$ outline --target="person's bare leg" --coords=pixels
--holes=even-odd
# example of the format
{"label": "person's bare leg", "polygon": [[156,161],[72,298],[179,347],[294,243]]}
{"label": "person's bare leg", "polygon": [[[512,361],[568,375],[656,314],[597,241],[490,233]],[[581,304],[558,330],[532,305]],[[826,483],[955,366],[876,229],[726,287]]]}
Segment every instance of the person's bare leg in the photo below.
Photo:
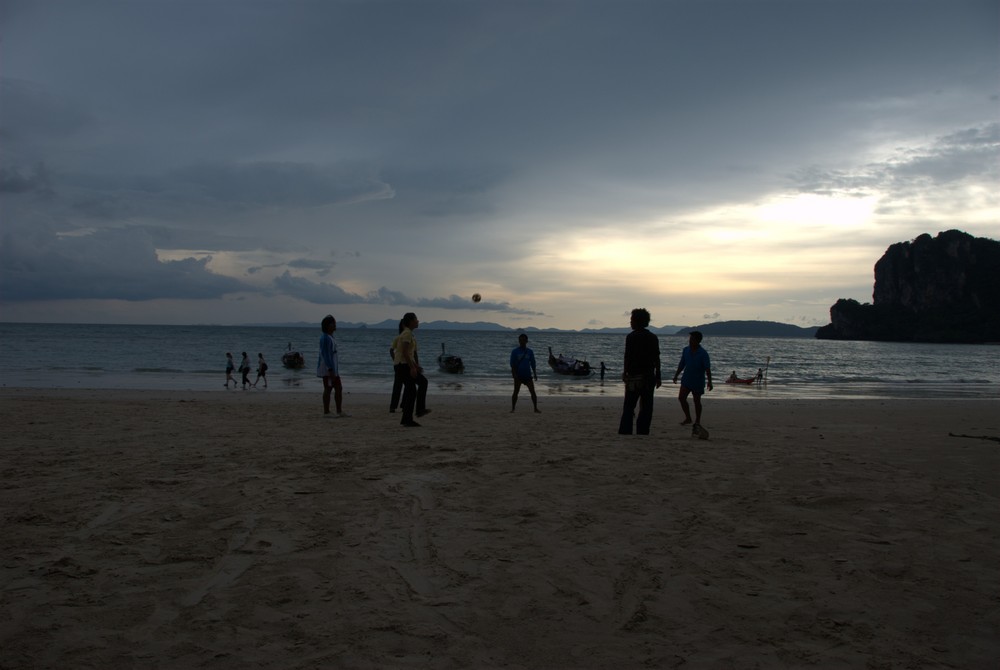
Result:
{"label": "person's bare leg", "polygon": [[679,402],[682,408],[685,418],[681,423],[681,425],[687,425],[692,423],[689,405],[688,406],[687,398],[689,391],[687,388],[682,386],[679,395]]}
{"label": "person's bare leg", "polygon": [[540,413],[538,406],[537,394],[536,393],[533,382],[528,382],[527,385],[530,392],[531,399],[533,403],[535,413]]}
{"label": "person's bare leg", "polygon": [[323,399],[324,414],[330,414],[330,406],[331,394],[333,389],[328,380],[325,376],[323,380],[324,384]]}
{"label": "person's bare leg", "polygon": [[695,411],[695,424],[700,425],[701,423],[702,408],[701,397],[702,394],[698,393],[693,393],[693,399]]}

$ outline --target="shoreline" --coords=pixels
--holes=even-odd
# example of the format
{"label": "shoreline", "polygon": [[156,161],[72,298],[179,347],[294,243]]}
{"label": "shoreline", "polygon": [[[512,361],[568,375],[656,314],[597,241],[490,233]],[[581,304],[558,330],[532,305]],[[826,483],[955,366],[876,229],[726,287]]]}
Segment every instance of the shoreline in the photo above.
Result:
{"label": "shoreline", "polygon": [[333,667],[866,667],[994,667],[1000,658],[1000,565],[1000,444],[996,416],[997,400],[704,400],[709,441],[692,440],[674,397],[657,396],[650,437],[616,435],[621,397],[541,397],[537,415],[523,389],[515,415],[506,396],[432,396],[421,429],[403,429],[387,410],[388,394],[350,394],[344,400],[350,419],[322,418],[319,395],[288,394],[0,388],[7,557],[4,561],[0,666],[209,667]]}
{"label": "shoreline", "polygon": [[[863,400],[867,401],[900,400],[911,401],[1000,400],[1000,391],[995,383],[981,380],[960,380],[948,382],[914,382],[903,384],[852,381],[848,383],[791,383],[771,382],[763,386],[717,384],[712,392],[706,394],[706,401],[823,400]],[[194,380],[189,376],[164,375],[156,378],[147,376],[136,382],[134,374],[101,375],[69,382],[55,381],[50,377],[36,378],[15,375],[0,385],[0,392],[16,393],[20,392],[79,391],[143,393],[158,391],[213,394],[224,391],[221,376]],[[482,378],[432,375],[429,379],[429,395],[449,398],[470,397],[509,397],[513,387],[508,377]],[[606,381],[548,377],[535,382],[538,395],[549,398],[620,398],[623,394],[622,381],[611,376]],[[254,394],[289,395],[315,394],[323,392],[319,378],[306,375],[288,378],[272,377],[268,388],[251,389]],[[345,393],[361,397],[390,395],[392,378],[370,378],[344,377]],[[678,386],[667,381],[655,394],[656,402],[676,398]],[[238,387],[228,392],[243,391]]]}

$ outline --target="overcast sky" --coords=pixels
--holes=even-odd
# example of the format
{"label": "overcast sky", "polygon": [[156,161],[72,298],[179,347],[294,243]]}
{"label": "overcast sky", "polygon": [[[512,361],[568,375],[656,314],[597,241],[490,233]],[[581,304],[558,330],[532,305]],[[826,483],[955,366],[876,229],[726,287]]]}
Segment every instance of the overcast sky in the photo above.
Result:
{"label": "overcast sky", "polygon": [[0,319],[7,321],[159,323],[317,322],[325,314],[370,324],[414,310],[422,320],[494,321],[504,325],[573,328],[627,326],[630,308],[646,306],[658,327],[750,318],[821,326],[838,297],[871,302],[874,264],[890,244],[953,228],[1000,239],[1000,0],[537,0],[286,0],[0,0]]}

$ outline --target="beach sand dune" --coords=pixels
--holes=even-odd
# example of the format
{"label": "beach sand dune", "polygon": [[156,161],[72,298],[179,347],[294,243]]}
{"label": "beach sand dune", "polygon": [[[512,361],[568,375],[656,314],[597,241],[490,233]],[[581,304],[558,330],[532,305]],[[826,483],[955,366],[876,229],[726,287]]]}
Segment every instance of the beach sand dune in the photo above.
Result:
{"label": "beach sand dune", "polygon": [[422,429],[402,429],[383,397],[347,395],[347,419],[322,418],[318,394],[0,390],[3,562],[0,625],[0,668],[673,668],[996,668],[1000,663],[1000,450],[996,401],[705,401],[710,441],[692,440],[669,388],[659,396],[650,437],[616,435],[620,398],[541,398],[542,414],[532,414],[527,397],[513,415],[506,397],[434,397]]}

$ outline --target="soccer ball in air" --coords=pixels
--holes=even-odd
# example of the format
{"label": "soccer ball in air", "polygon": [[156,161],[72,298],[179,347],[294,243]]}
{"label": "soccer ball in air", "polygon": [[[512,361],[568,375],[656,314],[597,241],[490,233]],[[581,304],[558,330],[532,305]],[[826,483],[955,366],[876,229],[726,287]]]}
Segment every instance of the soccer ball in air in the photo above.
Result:
{"label": "soccer ball in air", "polygon": [[478,293],[476,293],[472,295],[472,301],[476,303],[478,303],[482,300],[482,296]]}

